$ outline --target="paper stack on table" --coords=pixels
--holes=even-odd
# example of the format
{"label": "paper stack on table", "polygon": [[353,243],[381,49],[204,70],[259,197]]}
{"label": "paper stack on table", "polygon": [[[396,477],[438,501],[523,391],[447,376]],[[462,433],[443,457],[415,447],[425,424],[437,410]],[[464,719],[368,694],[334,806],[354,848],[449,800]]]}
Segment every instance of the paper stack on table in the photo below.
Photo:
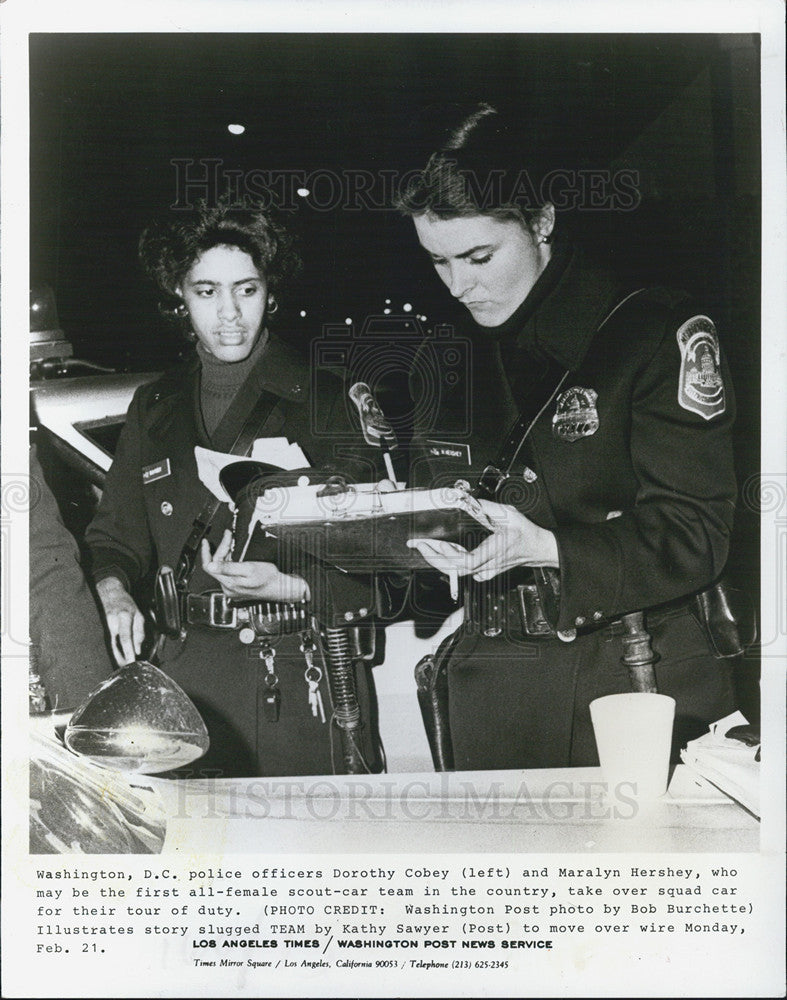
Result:
{"label": "paper stack on table", "polygon": [[749,736],[744,740],[739,736],[729,736],[730,731],[745,726],[744,736],[752,732],[744,716],[739,711],[711,725],[709,732],[696,740],[690,741],[685,749],[681,751],[681,758],[685,764],[737,801],[756,816],[760,817],[760,744]]}

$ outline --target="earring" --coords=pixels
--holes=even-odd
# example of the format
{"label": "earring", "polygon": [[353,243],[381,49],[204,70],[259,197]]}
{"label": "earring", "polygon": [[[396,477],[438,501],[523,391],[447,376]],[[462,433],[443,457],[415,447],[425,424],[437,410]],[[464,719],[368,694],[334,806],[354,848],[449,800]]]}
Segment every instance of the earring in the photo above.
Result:
{"label": "earring", "polygon": [[177,318],[182,319],[188,317],[188,310],[186,305],[184,302],[180,302],[174,309],[174,314]]}
{"label": "earring", "polygon": [[550,244],[552,241],[552,233],[548,234],[541,234],[539,240],[539,244]]}
{"label": "earring", "polygon": [[269,294],[267,300],[267,311],[269,315],[274,315],[277,311],[279,307],[277,300],[273,294]]}

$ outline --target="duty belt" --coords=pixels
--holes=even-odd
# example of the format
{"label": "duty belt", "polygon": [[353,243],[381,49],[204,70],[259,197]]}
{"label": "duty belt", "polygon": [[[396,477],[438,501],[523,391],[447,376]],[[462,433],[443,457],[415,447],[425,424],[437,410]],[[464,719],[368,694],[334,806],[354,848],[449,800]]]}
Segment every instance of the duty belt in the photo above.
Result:
{"label": "duty belt", "polygon": [[[556,619],[559,600],[559,584],[555,575],[538,568],[527,573],[525,581],[514,586],[503,578],[498,577],[484,583],[467,580],[465,592],[465,624],[491,638],[504,633],[529,638],[554,637],[558,634],[550,623]],[[560,638],[574,638],[570,636],[561,634]]]}
{"label": "duty belt", "polygon": [[221,591],[211,591],[200,594],[185,594],[184,624],[203,626],[220,629],[251,628],[257,635],[271,635],[300,632],[309,626],[309,615],[306,603],[276,602],[261,602],[237,604]]}
{"label": "duty belt", "polygon": [[[611,635],[623,635],[626,630],[622,615],[589,621],[582,626],[557,632],[548,619],[556,620],[556,615],[545,613],[543,582],[522,583],[505,589],[499,584],[496,588],[494,579],[484,584],[472,583],[465,591],[465,622],[463,628],[465,632],[476,632],[488,637],[502,636],[522,640],[537,640],[555,638],[568,642],[575,638],[604,629]],[[696,612],[696,595],[689,595],[650,609],[647,618],[653,624],[687,611]]]}
{"label": "duty belt", "polygon": [[187,625],[221,629],[242,629],[241,641],[253,641],[255,636],[276,635],[301,631],[309,627],[311,615],[306,603],[257,601],[238,603],[219,590],[212,590],[197,594],[182,592],[175,582],[175,575],[169,567],[163,566],[157,574],[154,595],[154,615],[160,635],[184,638]]}

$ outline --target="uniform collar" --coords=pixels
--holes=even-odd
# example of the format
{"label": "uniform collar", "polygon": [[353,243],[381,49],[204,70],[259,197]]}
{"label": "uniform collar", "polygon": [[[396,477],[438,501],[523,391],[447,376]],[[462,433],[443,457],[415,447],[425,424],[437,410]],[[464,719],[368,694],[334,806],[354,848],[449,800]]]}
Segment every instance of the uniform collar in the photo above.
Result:
{"label": "uniform collar", "polygon": [[[244,384],[259,390],[265,390],[285,401],[305,404],[309,397],[309,369],[307,363],[295,348],[272,333],[265,350]],[[154,410],[150,431],[154,436],[164,437],[175,420],[194,423],[194,408],[201,366],[199,356],[195,352],[181,364],[164,375],[156,384],[152,399]]]}
{"label": "uniform collar", "polygon": [[[271,333],[265,350],[248,376],[254,380],[256,385],[283,399],[304,403],[308,397],[309,369],[305,360],[295,348],[276,335]],[[196,351],[180,365],[164,375],[158,382],[155,399],[165,404],[184,395],[191,398],[201,365]]]}
{"label": "uniform collar", "polygon": [[296,402],[307,402],[310,382],[310,371],[308,363],[295,347],[274,334],[270,335],[267,348],[250,377],[259,379],[260,387],[285,400]]}
{"label": "uniform collar", "polygon": [[502,340],[513,339],[517,348],[541,355],[547,355],[564,367],[573,370],[579,367],[600,324],[621,297],[621,285],[610,272],[589,262],[579,247],[556,247],[549,262],[525,300],[505,323],[495,328],[486,328],[482,331]]}

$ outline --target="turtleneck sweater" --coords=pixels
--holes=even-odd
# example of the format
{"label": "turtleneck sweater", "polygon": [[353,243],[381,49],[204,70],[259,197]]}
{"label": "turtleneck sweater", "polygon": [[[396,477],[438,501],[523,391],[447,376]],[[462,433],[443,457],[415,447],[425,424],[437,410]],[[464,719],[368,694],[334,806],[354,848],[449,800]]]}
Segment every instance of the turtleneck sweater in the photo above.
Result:
{"label": "turtleneck sweater", "polygon": [[570,258],[570,248],[559,244],[552,252],[551,258],[526,297],[510,317],[498,326],[480,328],[486,336],[499,341],[503,345],[510,347],[519,340],[519,348],[524,348],[537,355],[541,353],[535,326],[531,321],[539,307],[555,288],[566,269]]}
{"label": "turtleneck sweater", "polygon": [[236,394],[265,352],[269,338],[267,330],[263,330],[257,342],[247,358],[236,362],[226,362],[217,358],[204,347],[201,342],[197,342],[196,348],[201,364],[199,388],[199,413],[207,435],[211,438]]}
{"label": "turtleneck sweater", "polygon": [[535,385],[550,373],[554,364],[545,345],[539,344],[538,331],[538,309],[553,291],[566,270],[570,255],[569,249],[559,246],[553,250],[551,258],[526,297],[509,318],[499,325],[491,327],[476,327],[478,336],[488,345],[488,349],[498,353],[499,363],[513,398],[516,409],[522,410]]}

